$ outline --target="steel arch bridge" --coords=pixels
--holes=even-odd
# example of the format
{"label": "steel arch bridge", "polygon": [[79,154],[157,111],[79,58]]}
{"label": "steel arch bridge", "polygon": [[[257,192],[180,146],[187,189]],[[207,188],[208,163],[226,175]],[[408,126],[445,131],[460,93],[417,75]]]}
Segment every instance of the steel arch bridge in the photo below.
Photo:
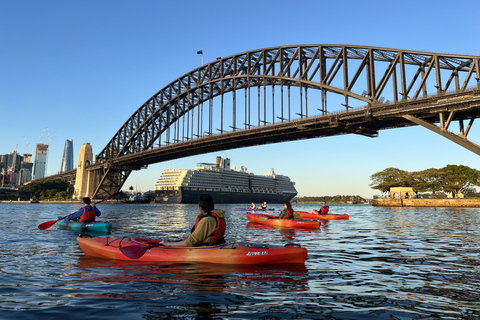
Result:
{"label": "steel arch bridge", "polygon": [[[479,154],[480,148],[466,138],[474,120],[480,115],[480,56],[444,54],[364,46],[315,44],[273,47],[250,51],[215,60],[187,73],[168,84],[139,107],[121,127],[98,155],[90,168],[95,174],[95,197],[103,197],[120,190],[130,173],[157,162],[198,154],[241,147],[351,133],[374,137],[383,129],[422,125]],[[448,130],[452,121],[459,121],[458,134]],[[465,129],[463,120],[470,121]]]}

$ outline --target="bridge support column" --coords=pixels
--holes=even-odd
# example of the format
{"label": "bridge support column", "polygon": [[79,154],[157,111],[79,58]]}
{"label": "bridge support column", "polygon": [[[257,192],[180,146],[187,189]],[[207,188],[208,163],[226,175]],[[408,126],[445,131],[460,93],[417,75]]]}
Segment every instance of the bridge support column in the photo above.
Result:
{"label": "bridge support column", "polygon": [[84,197],[92,197],[94,190],[94,179],[93,172],[86,170],[86,167],[92,164],[93,160],[93,156],[92,147],[89,143],[85,143],[81,147],[78,158],[77,169],[75,183],[75,187],[73,197],[75,199],[81,199]]}

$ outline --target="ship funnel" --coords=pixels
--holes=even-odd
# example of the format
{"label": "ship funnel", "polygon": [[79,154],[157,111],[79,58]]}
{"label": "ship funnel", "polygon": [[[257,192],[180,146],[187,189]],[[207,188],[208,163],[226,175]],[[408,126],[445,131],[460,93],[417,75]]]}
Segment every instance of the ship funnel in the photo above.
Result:
{"label": "ship funnel", "polygon": [[222,160],[223,159],[219,156],[217,156],[216,159],[216,166],[217,168],[221,166]]}
{"label": "ship funnel", "polygon": [[226,169],[230,169],[230,160],[231,159],[227,158],[223,160],[223,168]]}

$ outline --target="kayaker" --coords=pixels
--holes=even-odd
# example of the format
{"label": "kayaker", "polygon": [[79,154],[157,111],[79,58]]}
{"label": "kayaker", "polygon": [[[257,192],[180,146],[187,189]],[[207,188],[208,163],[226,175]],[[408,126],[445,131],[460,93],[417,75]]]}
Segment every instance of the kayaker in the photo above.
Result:
{"label": "kayaker", "polygon": [[292,219],[294,218],[294,214],[293,209],[290,202],[288,201],[287,200],[284,204],[284,207],[285,209],[281,211],[278,218],[281,219]]}
{"label": "kayaker", "polygon": [[69,221],[83,222],[88,221],[95,221],[96,217],[101,215],[101,213],[97,207],[94,206],[96,205],[91,203],[91,199],[88,197],[84,197],[83,199],[84,207],[80,209],[75,213],[70,215],[66,218]]}
{"label": "kayaker", "polygon": [[329,210],[329,206],[327,206],[325,201],[324,201],[321,206],[320,210],[313,209],[309,211],[309,213],[313,214],[317,214],[323,215],[327,214]]}
{"label": "kayaker", "polygon": [[221,209],[214,209],[214,199],[208,194],[202,194],[199,199],[199,205],[200,213],[197,217],[196,222],[189,237],[185,238],[182,237],[181,241],[172,242],[164,240],[163,245],[167,247],[191,247],[221,244],[225,243],[224,236],[226,227],[225,218],[224,220],[225,211]]}
{"label": "kayaker", "polygon": [[253,201],[250,207],[250,209],[256,209],[256,205]]}
{"label": "kayaker", "polygon": [[267,209],[267,203],[265,202],[263,202],[262,207],[262,209]]}

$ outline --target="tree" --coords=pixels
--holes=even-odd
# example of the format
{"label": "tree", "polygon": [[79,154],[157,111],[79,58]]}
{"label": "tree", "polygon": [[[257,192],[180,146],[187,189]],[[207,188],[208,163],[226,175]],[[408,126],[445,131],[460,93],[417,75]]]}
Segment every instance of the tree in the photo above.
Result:
{"label": "tree", "polygon": [[57,193],[61,192],[65,192],[69,193],[69,185],[65,182],[58,179],[57,180],[41,181],[33,181],[23,186],[19,191],[19,195],[21,199],[26,200],[31,198],[54,199]]}
{"label": "tree", "polygon": [[448,193],[451,192],[455,198],[461,193],[468,188],[480,185],[480,171],[461,165],[448,165],[445,167],[440,169],[439,172],[444,183],[444,187],[443,190]]}
{"label": "tree", "polygon": [[413,182],[412,187],[416,192],[431,192],[434,196],[438,192],[443,190],[444,183],[440,176],[439,170],[434,168],[430,168],[425,170],[411,173],[411,177]]}
{"label": "tree", "polygon": [[411,175],[408,171],[401,170],[396,168],[391,167],[385,169],[370,176],[372,182],[369,186],[373,189],[379,190],[383,192],[388,192],[391,187],[412,187],[413,181]]}

